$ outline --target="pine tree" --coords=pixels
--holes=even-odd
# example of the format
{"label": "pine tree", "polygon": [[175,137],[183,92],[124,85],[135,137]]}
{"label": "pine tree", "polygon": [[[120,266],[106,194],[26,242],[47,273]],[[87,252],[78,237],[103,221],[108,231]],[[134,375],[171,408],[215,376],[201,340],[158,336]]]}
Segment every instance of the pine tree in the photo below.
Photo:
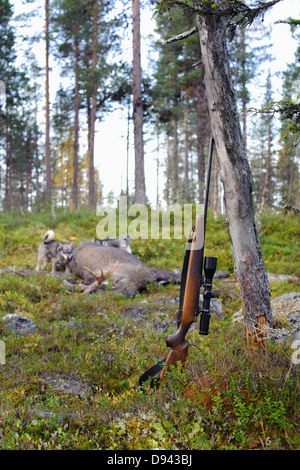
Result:
{"label": "pine tree", "polygon": [[228,48],[233,76],[234,86],[242,128],[243,138],[247,147],[247,135],[248,131],[247,122],[248,110],[247,108],[251,98],[249,88],[254,79],[257,80],[258,69],[261,64],[270,59],[270,55],[267,51],[271,44],[266,45],[262,45],[262,41],[266,41],[270,35],[269,31],[265,28],[263,23],[258,26],[255,24],[248,28],[244,26],[236,30],[235,34],[232,40],[228,42]]}
{"label": "pine tree", "polygon": [[49,0],[45,0],[45,60],[46,64],[45,69],[45,91],[46,101],[45,105],[46,121],[45,147],[45,155],[46,177],[46,197],[49,203],[51,201],[52,190],[51,185],[51,161],[50,138],[50,112],[49,83],[49,45],[50,41],[49,36],[49,17],[50,13],[49,8]]}
{"label": "pine tree", "polygon": [[[274,122],[271,117],[259,114],[257,115],[252,134],[252,143],[249,149],[249,157],[251,164],[252,175],[254,183],[254,189],[253,198],[254,204],[257,214],[257,221],[259,221],[264,207],[266,206],[271,209],[274,207],[276,196],[275,192],[276,190],[274,170],[274,129],[273,131]],[[272,86],[270,72],[268,73],[266,84],[266,88],[263,106],[270,107],[272,100]]]}
{"label": "pine tree", "polygon": [[[171,202],[180,202],[191,200],[194,196],[193,192],[195,183],[194,179],[195,173],[198,177],[198,193],[197,200],[203,202],[204,177],[205,173],[205,153],[204,149],[208,140],[208,117],[202,77],[202,72],[199,62],[199,46],[196,36],[192,36],[183,41],[165,42],[174,37],[185,27],[189,29],[195,20],[194,14],[182,17],[182,12],[180,8],[174,8],[171,13],[160,14],[157,18],[157,31],[162,37],[156,44],[156,50],[160,53],[155,69],[154,77],[156,82],[153,92],[153,110],[156,117],[167,136],[166,189],[166,198]],[[197,145],[194,144],[196,134]]]}
{"label": "pine tree", "polygon": [[[277,165],[277,176],[279,185],[280,199],[280,204],[300,207],[300,153],[299,149],[300,133],[299,117],[300,113],[299,99],[300,69],[299,63],[300,55],[300,46],[296,50],[294,63],[289,64],[287,69],[283,74],[284,79],[283,84],[283,98],[280,104],[281,127],[280,131],[281,143]],[[294,36],[298,39],[300,45],[300,34]]]}
{"label": "pine tree", "polygon": [[15,47],[15,36],[11,21],[13,12],[10,3],[6,0],[0,0],[0,77],[1,81],[4,85],[5,93],[1,100],[0,107],[0,117],[1,121],[0,138],[3,144],[2,160],[2,164],[5,168],[5,178],[1,178],[4,183],[4,203],[3,205],[6,210],[12,210],[17,208],[28,209],[29,201],[29,194],[32,188],[32,161],[35,150],[35,146],[33,141],[34,127],[34,123],[31,117],[32,113],[31,102],[32,101],[31,90],[28,86],[29,81],[24,71],[17,67],[15,63],[16,56]]}
{"label": "pine tree", "polygon": [[133,113],[134,129],[135,168],[135,203],[146,204],[146,193],[144,167],[144,153],[143,130],[143,108],[142,85],[141,53],[140,20],[140,0],[132,0],[132,19],[133,41],[133,53],[132,76]]}

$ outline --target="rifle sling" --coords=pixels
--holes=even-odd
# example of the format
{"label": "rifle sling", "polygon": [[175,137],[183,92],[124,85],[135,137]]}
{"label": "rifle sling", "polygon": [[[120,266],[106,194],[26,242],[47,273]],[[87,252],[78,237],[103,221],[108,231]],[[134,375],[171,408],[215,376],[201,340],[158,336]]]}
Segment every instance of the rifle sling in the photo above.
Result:
{"label": "rifle sling", "polygon": [[[145,372],[141,375],[139,379],[138,386],[144,391],[143,385],[149,378],[154,376],[158,374],[163,369],[166,358],[164,358],[164,359],[160,361]],[[153,380],[150,383],[150,387],[154,389],[155,383],[155,379],[151,379]]]}

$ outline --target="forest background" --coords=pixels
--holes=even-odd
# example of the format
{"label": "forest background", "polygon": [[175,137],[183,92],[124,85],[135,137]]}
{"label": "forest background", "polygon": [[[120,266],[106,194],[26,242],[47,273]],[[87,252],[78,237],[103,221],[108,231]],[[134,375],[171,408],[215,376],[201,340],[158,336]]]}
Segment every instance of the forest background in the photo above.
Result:
{"label": "forest background", "polygon": [[[51,201],[53,206],[75,208],[115,201],[124,193],[134,201],[136,184],[133,135],[132,72],[135,66],[132,50],[132,4],[127,2],[99,2],[40,1],[12,2],[1,0],[1,46],[0,75],[1,82],[0,185],[0,203],[3,210],[26,209],[33,210]],[[144,145],[142,157],[145,165],[146,197],[149,203],[202,202],[210,129],[197,40],[195,34],[184,41],[164,44],[167,39],[191,27],[194,19],[173,9],[171,14],[153,15],[156,2],[145,1],[141,5],[141,36],[143,127]],[[288,16],[298,18],[296,1],[286,0],[276,5],[266,16],[265,22],[256,23],[253,27],[239,30],[234,40],[228,43],[241,123],[255,186],[254,201],[257,213],[264,207],[275,209],[286,204],[299,207],[299,150],[296,133],[290,132],[293,122],[276,111],[276,103],[281,100],[297,102],[300,87],[299,62],[299,32],[296,25],[289,24]],[[221,185],[217,165],[213,170],[212,207],[216,215],[223,212]],[[272,29],[281,31],[279,40],[271,36]],[[279,51],[285,50],[286,60],[282,65]],[[91,159],[91,135],[94,140],[94,151]],[[93,5],[98,5],[96,16]],[[91,190],[91,177],[95,185]],[[264,113],[254,111],[263,108]]]}
{"label": "forest background", "polygon": [[[171,368],[157,393],[142,393],[136,385],[142,373],[166,355],[166,334],[175,332],[179,284],[152,285],[131,300],[109,287],[97,295],[83,296],[77,286],[62,282],[60,276],[32,275],[39,243],[47,229],[53,228],[59,240],[87,240],[94,236],[97,221],[96,205],[106,202],[117,203],[120,193],[129,195],[129,203],[146,197],[151,203],[202,202],[210,130],[196,35],[165,45],[165,40],[193,27],[194,18],[175,9],[152,18],[156,33],[146,41],[150,59],[143,68],[142,95],[134,97],[134,69],[132,37],[132,7],[139,3],[72,0],[23,2],[28,14],[15,17],[19,3],[0,0],[0,81],[1,100],[0,155],[0,234],[1,256],[0,301],[2,316],[0,323],[0,381],[0,448],[5,449],[162,449],[173,450],[208,449],[299,449],[300,389],[299,385],[298,342],[293,337],[281,343],[282,332],[294,332],[296,318],[287,308],[285,293],[297,296],[299,275],[299,68],[299,2],[284,0],[275,5],[271,23],[281,28],[280,45],[287,55],[284,67],[276,54],[271,62],[266,20],[246,30],[238,29],[234,40],[228,42],[240,120],[255,183],[254,201],[264,261],[270,280],[271,301],[285,304],[274,318],[274,332],[281,341],[270,340],[264,349],[248,348],[241,311],[243,300],[235,271],[249,256],[233,261],[228,221],[218,216],[223,210],[219,169],[214,158],[205,250],[218,258],[218,269],[229,273],[228,279],[214,279],[214,288],[221,310],[212,314],[209,336],[199,335],[196,321],[189,332],[189,360],[186,368]],[[133,253],[148,266],[171,270],[181,268],[185,243],[176,240],[132,240]],[[133,100],[143,113],[144,150],[139,147],[138,163],[145,162],[146,188],[143,196],[143,184],[133,162],[134,139]],[[11,317],[34,326],[33,334],[17,335],[10,325]],[[255,301],[262,293],[257,270],[254,289],[246,289]],[[143,1],[141,11],[152,15],[156,3]],[[120,132],[113,117],[117,114],[123,124]],[[116,152],[113,145],[119,141],[124,149]],[[247,280],[253,280],[253,270],[247,270]],[[142,13],[141,34],[145,33]],[[141,192],[137,194],[137,178]]]}

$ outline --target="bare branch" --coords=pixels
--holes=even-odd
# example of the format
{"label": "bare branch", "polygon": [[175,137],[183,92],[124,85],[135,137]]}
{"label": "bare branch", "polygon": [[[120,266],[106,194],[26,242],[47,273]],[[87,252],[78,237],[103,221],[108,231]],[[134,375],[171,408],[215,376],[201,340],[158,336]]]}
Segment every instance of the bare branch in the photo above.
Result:
{"label": "bare branch", "polygon": [[184,39],[196,33],[197,33],[197,27],[195,26],[189,30],[184,32],[180,34],[170,38],[165,41],[165,44],[171,43],[177,41]]}

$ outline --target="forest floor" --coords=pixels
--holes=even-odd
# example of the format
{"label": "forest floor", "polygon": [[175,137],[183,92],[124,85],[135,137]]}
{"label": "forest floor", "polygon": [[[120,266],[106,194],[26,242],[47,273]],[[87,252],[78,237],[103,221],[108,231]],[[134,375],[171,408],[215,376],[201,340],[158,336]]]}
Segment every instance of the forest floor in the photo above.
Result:
{"label": "forest floor", "polygon": [[[218,257],[218,269],[231,273],[227,279],[214,280],[214,289],[222,306],[222,315],[212,314],[209,336],[199,336],[197,323],[188,332],[189,353],[186,368],[173,367],[168,371],[158,391],[142,392],[137,386],[140,375],[168,354],[164,337],[176,331],[176,315],[179,293],[179,285],[153,285],[131,299],[110,289],[85,296],[76,290],[70,292],[59,277],[48,275],[21,276],[13,272],[0,274],[0,340],[5,346],[5,361],[0,366],[0,449],[57,449],[148,450],[152,449],[207,450],[300,450],[300,368],[290,360],[293,352],[289,343],[280,344],[270,341],[265,349],[251,350],[245,344],[243,324],[232,322],[232,315],[242,307],[239,288],[234,275],[229,235],[224,219],[214,220],[209,213],[206,238],[206,255]],[[34,270],[38,245],[49,228],[54,229],[58,240],[65,241],[75,239],[75,245],[96,236],[97,216],[85,210],[74,212],[59,210],[54,217],[49,211],[32,214],[0,214],[0,269]],[[262,218],[260,234],[263,257],[269,273],[286,274],[300,277],[299,248],[299,215],[267,213]],[[170,270],[182,267],[185,240],[132,240],[132,252],[147,265]],[[33,321],[37,328],[32,334],[22,335],[9,331],[3,318],[10,314],[16,314]],[[291,292],[300,292],[299,282],[291,281],[270,283],[272,298]]]}

